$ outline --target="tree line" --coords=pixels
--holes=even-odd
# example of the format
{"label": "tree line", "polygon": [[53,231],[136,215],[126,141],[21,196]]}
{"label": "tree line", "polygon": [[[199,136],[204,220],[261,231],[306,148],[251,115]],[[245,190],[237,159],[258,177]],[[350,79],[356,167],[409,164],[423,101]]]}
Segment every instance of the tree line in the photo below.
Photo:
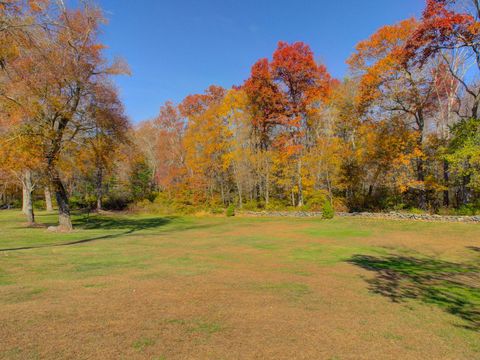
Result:
{"label": "tree line", "polygon": [[121,61],[110,63],[104,58],[98,36],[103,17],[100,9],[86,1],[76,10],[66,9],[61,2],[0,0],[0,57],[1,171],[4,202],[19,198],[19,188],[23,189],[24,211],[33,223],[32,193],[45,190],[45,207],[49,204],[49,191],[54,192],[62,227],[71,229],[70,206],[122,208],[133,202],[145,207],[187,211],[222,208],[232,204],[237,208],[260,209],[299,208],[317,210],[328,204],[345,211],[407,209],[436,212],[447,211],[476,212],[480,207],[480,89],[478,76],[480,69],[480,1],[427,0],[421,19],[410,18],[382,28],[358,44],[348,61],[350,72],[344,79],[334,79],[305,42],[279,43],[271,57],[259,60],[252,66],[250,76],[243,83],[228,89],[213,85],[200,94],[189,95],[178,104],[168,102],[162,105],[158,116],[134,126],[129,123],[111,79],[113,75],[128,73],[128,67]]}

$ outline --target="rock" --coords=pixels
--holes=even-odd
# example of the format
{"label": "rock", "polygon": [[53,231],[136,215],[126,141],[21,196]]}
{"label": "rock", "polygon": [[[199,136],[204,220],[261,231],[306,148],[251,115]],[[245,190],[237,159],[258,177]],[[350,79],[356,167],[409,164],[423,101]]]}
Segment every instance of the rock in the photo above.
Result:
{"label": "rock", "polygon": [[[461,222],[480,223],[480,216],[447,216],[424,214],[417,214],[401,213],[392,211],[388,213],[380,213],[358,212],[348,213],[342,212],[336,213],[336,217],[352,217],[371,218],[380,219],[403,220],[438,222]],[[249,216],[282,217],[322,217],[322,212],[288,211],[264,211],[260,212],[250,211],[244,211],[239,213],[241,214]]]}

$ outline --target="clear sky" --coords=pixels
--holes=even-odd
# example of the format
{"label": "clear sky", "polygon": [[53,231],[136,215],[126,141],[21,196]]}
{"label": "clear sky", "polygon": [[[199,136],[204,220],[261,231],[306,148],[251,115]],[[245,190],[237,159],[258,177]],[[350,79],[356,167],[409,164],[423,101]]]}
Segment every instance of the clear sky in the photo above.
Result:
{"label": "clear sky", "polygon": [[390,24],[411,16],[419,16],[425,0],[98,0],[110,21],[101,37],[108,47],[108,56],[121,56],[127,60],[133,72],[131,77],[118,78],[117,83],[128,114],[134,122],[154,117],[163,103],[168,100],[179,102],[188,94],[201,92],[212,83],[226,87],[241,84],[247,78],[252,64],[261,57],[270,57],[279,41],[303,41],[309,44],[319,60],[324,63],[335,77],[342,78],[347,72],[345,61],[352,52],[356,43],[366,38],[382,25]]}

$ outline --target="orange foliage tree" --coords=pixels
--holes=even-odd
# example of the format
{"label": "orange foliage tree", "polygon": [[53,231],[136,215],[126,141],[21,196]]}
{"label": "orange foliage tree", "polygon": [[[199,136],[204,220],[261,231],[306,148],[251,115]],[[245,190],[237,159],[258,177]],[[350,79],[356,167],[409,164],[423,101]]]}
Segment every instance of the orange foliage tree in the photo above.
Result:
{"label": "orange foliage tree", "polygon": [[[41,156],[50,182],[55,193],[59,212],[60,229],[68,230],[72,228],[67,192],[61,178],[58,166],[65,145],[87,133],[102,122],[89,116],[85,116],[95,102],[101,96],[99,92],[110,76],[128,72],[121,61],[108,65],[102,54],[104,46],[98,42],[98,29],[103,20],[100,10],[84,2],[83,8],[71,11],[62,7],[54,10],[41,7],[42,2],[30,3],[33,12],[43,11],[54,19],[49,26],[35,27],[33,36],[28,36],[28,43],[18,46],[18,55],[10,60],[8,67],[8,77],[3,83],[3,91],[9,95],[4,98],[15,105],[19,120],[19,124],[32,139],[41,144]],[[123,118],[118,126],[123,124]]]}
{"label": "orange foliage tree", "polygon": [[428,68],[419,68],[405,61],[406,52],[405,47],[407,41],[417,29],[419,23],[414,19],[409,19],[396,24],[383,27],[368,39],[359,43],[356,48],[356,53],[349,59],[349,63],[354,73],[361,77],[357,102],[360,111],[375,118],[384,118],[386,113],[389,116],[402,115],[407,123],[413,122],[413,128],[417,134],[417,154],[415,162],[416,172],[416,181],[410,182],[410,187],[417,190],[419,194],[419,204],[420,208],[426,208],[427,203],[425,185],[425,174],[423,149],[426,121],[427,117],[434,109],[436,99],[434,91],[435,85],[434,72]]}

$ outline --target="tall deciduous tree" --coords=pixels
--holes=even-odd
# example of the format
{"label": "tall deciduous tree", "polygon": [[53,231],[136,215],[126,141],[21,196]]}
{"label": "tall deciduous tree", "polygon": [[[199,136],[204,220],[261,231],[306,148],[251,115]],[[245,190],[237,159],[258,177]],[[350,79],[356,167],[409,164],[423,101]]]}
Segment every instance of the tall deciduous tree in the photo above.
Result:
{"label": "tall deciduous tree", "polygon": [[15,177],[22,187],[22,212],[26,215],[28,224],[32,226],[35,222],[35,218],[33,204],[33,192],[40,179],[40,175],[43,169],[41,160],[36,155],[40,148],[39,144],[34,142],[35,139],[30,138],[27,134],[16,127],[12,126],[6,131],[2,132],[2,136],[0,136],[0,167],[7,169]]}
{"label": "tall deciduous tree", "polygon": [[286,113],[287,105],[287,100],[274,79],[271,66],[267,58],[259,60],[252,66],[250,78],[246,80],[243,87],[248,98],[248,110],[251,115],[253,146],[257,176],[258,196],[263,193],[266,204],[269,203],[271,168],[271,157],[272,145],[278,132],[279,127],[287,124],[288,117]]}
{"label": "tall deciduous tree", "polygon": [[184,136],[185,126],[185,122],[178,108],[172,102],[166,102],[160,109],[159,115],[154,119],[153,124],[157,138],[154,151],[157,161],[155,177],[162,189],[171,189],[176,187],[181,181],[185,174],[185,152],[182,144]]}
{"label": "tall deciduous tree", "polygon": [[99,26],[103,21],[101,10],[85,2],[80,10],[71,11],[61,7],[49,14],[56,19],[51,25],[35,29],[35,36],[29,37],[30,43],[20,48],[18,57],[9,64],[8,87],[9,93],[15,95],[8,98],[21,109],[21,124],[30,136],[42,144],[42,155],[47,174],[55,194],[59,211],[59,223],[61,229],[68,230],[72,228],[67,192],[61,178],[58,165],[63,149],[67,143],[90,131],[98,125],[88,114],[92,104],[99,95],[98,90],[102,83],[106,82],[111,75],[126,73],[127,69],[120,61],[110,65],[105,61],[102,51],[104,47],[98,40]]}
{"label": "tall deciduous tree", "polygon": [[302,207],[304,203],[303,188],[302,163],[303,151],[314,143],[312,135],[312,125],[308,116],[309,108],[319,101],[327,97],[330,86],[331,79],[325,67],[316,63],[313,53],[307,44],[300,42],[290,44],[283,42],[279,42],[277,50],[273,53],[272,69],[273,77],[277,81],[287,100],[286,114],[288,118],[286,133],[279,139],[295,159],[297,168],[296,172],[298,197],[297,205]]}
{"label": "tall deciduous tree", "polygon": [[[461,85],[461,89],[465,92],[470,101],[469,111],[463,116],[476,118],[480,117],[480,89],[476,82],[469,82],[465,77],[465,70],[456,62],[460,55],[464,61],[471,61],[476,69],[477,75],[480,70],[480,0],[468,0],[464,1],[452,0],[427,0],[425,9],[419,24],[405,46],[407,56],[406,61],[417,63],[423,66],[433,58],[440,56],[444,59],[451,73]],[[456,110],[460,113],[460,109]]]}
{"label": "tall deciduous tree", "polygon": [[413,122],[414,129],[417,133],[417,147],[418,155],[416,159],[416,182],[411,182],[411,187],[416,188],[419,194],[419,204],[420,208],[426,208],[427,204],[425,185],[425,166],[422,152],[424,140],[426,121],[428,116],[434,108],[435,100],[434,86],[435,80],[431,69],[417,67],[405,61],[405,44],[415,31],[418,25],[417,20],[409,19],[396,24],[383,27],[368,39],[359,43],[356,48],[356,53],[348,60],[353,71],[361,77],[358,101],[358,105],[361,111],[369,112],[369,115],[380,119],[384,118],[385,111],[393,116],[400,114],[404,116],[406,122]]}
{"label": "tall deciduous tree", "polygon": [[202,192],[205,199],[210,201],[214,200],[214,192],[215,188],[220,188],[223,202],[225,202],[226,181],[224,167],[224,162],[228,144],[229,131],[225,119],[220,112],[221,105],[226,92],[223,88],[216,86],[211,86],[202,94],[190,95],[183,101],[180,107],[183,116],[188,117],[188,125],[185,131],[184,144],[186,153],[186,157],[185,161],[189,172],[188,176],[193,187],[201,197]]}

